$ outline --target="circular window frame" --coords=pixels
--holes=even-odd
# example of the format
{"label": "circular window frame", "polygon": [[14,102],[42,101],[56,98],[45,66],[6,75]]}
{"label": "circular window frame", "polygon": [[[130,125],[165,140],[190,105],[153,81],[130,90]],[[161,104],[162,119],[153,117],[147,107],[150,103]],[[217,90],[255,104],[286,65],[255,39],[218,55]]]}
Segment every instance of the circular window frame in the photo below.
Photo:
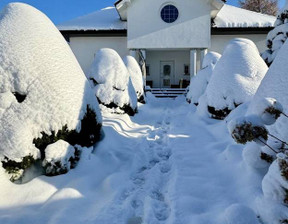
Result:
{"label": "circular window frame", "polygon": [[[166,24],[170,24],[174,23],[179,19],[180,15],[180,13],[178,8],[175,4],[171,3],[167,3],[161,6],[159,14],[160,14],[161,21],[165,23]],[[167,21],[162,17],[162,13],[165,7],[168,7],[166,6],[171,6],[175,8],[177,11],[177,18],[171,22]]]}

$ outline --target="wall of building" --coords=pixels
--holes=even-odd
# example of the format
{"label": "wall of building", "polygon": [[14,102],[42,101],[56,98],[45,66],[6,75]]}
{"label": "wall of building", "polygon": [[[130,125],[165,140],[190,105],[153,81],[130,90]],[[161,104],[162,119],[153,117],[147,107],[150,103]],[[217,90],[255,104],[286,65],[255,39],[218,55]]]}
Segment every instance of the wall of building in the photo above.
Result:
{"label": "wall of building", "polygon": [[[128,9],[128,48],[137,48],[139,49],[144,48],[148,49],[155,48],[161,49],[162,48],[205,48],[210,47],[210,38],[211,16],[210,18],[211,6],[208,0],[174,0],[170,1],[164,0],[147,0],[143,1],[133,1],[131,5]],[[179,17],[174,23],[166,23],[162,20],[160,15],[162,7],[168,3],[176,6],[179,11]]]}
{"label": "wall of building", "polygon": [[153,81],[153,87],[162,87],[161,84],[161,79],[160,75],[161,71],[161,61],[173,61],[174,63],[174,76],[172,80],[171,79],[171,84],[173,84],[178,85],[180,80],[181,79],[190,80],[190,75],[184,75],[184,66],[185,64],[189,65],[190,61],[190,52],[189,50],[177,51],[155,51],[151,50],[146,52],[147,59],[146,61],[147,65],[149,65],[150,72],[150,76],[147,76],[147,81]]}
{"label": "wall of building", "polygon": [[267,49],[266,44],[266,38],[267,34],[256,34],[250,35],[252,34],[248,34],[246,35],[212,35],[211,42],[211,48],[209,48],[209,51],[215,51],[221,54],[222,54],[223,51],[225,47],[229,42],[231,39],[236,38],[247,38],[253,41],[256,45],[257,46],[260,53],[265,51]]}
{"label": "wall of building", "polygon": [[70,46],[84,72],[87,73],[89,72],[90,68],[95,57],[96,52],[100,49],[103,48],[111,48],[117,51],[120,56],[123,57],[129,54],[129,51],[127,47],[127,37],[71,37],[70,40]]}

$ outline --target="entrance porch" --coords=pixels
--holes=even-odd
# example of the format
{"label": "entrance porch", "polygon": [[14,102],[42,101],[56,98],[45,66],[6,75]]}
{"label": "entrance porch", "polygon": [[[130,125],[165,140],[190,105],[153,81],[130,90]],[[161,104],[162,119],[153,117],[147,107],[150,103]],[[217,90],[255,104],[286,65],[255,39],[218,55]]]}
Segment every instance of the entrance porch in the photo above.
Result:
{"label": "entrance porch", "polygon": [[[144,78],[146,85],[152,88],[170,89],[180,89],[185,88],[189,85],[191,77],[195,76],[197,72],[201,67],[204,55],[207,53],[206,49],[174,49],[172,50],[147,49],[145,50],[137,50],[141,53],[138,59],[142,67]],[[131,51],[131,55],[136,56],[135,51]]]}

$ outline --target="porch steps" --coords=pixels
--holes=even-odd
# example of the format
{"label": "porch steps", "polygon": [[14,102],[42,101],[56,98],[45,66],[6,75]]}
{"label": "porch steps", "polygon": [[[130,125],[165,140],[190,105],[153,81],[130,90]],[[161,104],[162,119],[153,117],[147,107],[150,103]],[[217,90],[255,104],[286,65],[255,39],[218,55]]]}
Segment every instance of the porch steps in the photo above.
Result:
{"label": "porch steps", "polygon": [[150,90],[153,95],[158,98],[175,98],[181,95],[183,95],[187,93],[187,90],[183,88],[151,88]]}

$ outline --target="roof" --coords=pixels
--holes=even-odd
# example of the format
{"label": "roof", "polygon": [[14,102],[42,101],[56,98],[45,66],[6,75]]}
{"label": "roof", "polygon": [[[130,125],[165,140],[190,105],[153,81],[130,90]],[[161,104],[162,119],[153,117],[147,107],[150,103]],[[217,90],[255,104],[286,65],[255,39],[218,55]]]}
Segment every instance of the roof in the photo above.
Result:
{"label": "roof", "polygon": [[[57,26],[60,31],[112,31],[127,30],[127,22],[121,20],[117,11],[115,7],[109,7],[101,10],[63,23]],[[220,10],[214,19],[213,28],[245,28],[249,27],[254,28],[260,28],[273,27],[276,20],[276,17],[271,16],[246,10],[240,8],[225,4]]]}
{"label": "roof", "polygon": [[252,27],[257,27],[261,28],[266,27],[273,27],[276,20],[276,17],[263,14],[243,9],[229,5],[225,4],[221,9],[214,20],[214,26],[220,28],[231,28]]}
{"label": "roof", "polygon": [[72,30],[76,31],[85,30],[83,31],[90,30],[98,31],[101,30],[127,30],[127,22],[123,21],[121,21],[115,7],[108,7],[99,11],[80,17],[74,19],[63,23],[57,26],[59,30],[63,31],[68,30]]}

